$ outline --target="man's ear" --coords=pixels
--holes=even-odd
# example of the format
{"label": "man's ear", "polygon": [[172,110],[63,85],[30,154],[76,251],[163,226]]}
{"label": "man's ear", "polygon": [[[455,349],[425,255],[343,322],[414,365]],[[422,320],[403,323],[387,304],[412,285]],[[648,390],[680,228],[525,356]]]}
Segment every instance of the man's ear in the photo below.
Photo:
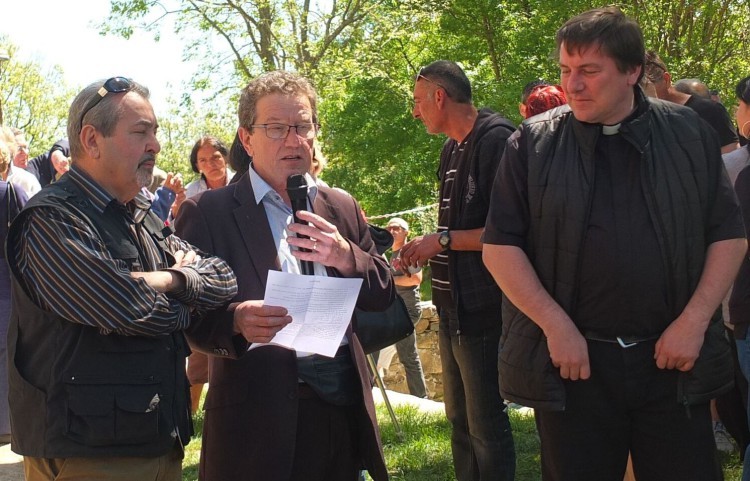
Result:
{"label": "man's ear", "polygon": [[100,154],[100,145],[99,145],[101,138],[96,128],[91,125],[87,124],[83,126],[79,136],[81,143],[88,156],[92,158],[98,158]]}
{"label": "man's ear", "polygon": [[238,134],[241,142],[244,148],[248,155],[252,157],[253,155],[252,134],[244,127],[238,127]]}
{"label": "man's ear", "polygon": [[664,72],[664,80],[668,88],[672,86],[672,78],[670,73],[668,72]]}
{"label": "man's ear", "polygon": [[636,85],[640,76],[640,74],[643,68],[643,67],[639,65],[633,67],[632,71],[628,73],[628,84],[632,86]]}
{"label": "man's ear", "polygon": [[437,106],[441,108],[443,104],[444,105],[447,95],[446,91],[442,88],[439,88],[435,90],[433,94]]}

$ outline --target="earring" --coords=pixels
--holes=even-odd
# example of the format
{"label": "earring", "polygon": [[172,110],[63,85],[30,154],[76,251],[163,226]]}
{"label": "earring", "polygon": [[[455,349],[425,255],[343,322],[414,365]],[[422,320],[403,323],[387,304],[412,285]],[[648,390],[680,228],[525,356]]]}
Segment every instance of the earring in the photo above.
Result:
{"label": "earring", "polygon": [[747,136],[745,133],[745,127],[749,125],[747,124],[750,124],[750,120],[749,120],[744,123],[743,124],[739,131],[740,135],[746,138],[750,138],[748,135],[750,135],[750,131],[749,131]]}

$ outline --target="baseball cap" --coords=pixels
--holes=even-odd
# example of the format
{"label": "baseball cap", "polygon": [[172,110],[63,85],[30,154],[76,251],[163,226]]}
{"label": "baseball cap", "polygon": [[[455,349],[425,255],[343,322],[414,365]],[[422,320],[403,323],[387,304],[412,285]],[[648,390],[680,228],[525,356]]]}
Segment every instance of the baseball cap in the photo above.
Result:
{"label": "baseball cap", "polygon": [[407,231],[409,230],[409,227],[407,222],[403,219],[399,217],[396,217],[389,220],[385,228],[395,225]]}

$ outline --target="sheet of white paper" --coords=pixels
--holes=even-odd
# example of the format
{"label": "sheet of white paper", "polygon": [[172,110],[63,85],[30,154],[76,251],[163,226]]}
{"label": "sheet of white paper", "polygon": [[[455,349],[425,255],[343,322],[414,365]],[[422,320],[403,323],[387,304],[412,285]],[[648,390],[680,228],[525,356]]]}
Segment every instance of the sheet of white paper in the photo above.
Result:
{"label": "sheet of white paper", "polygon": [[[275,271],[269,271],[264,300],[264,304],[285,307],[292,318],[292,322],[276,334],[269,344],[279,345],[299,351],[310,352],[333,357],[339,346],[349,324],[363,280],[359,279],[299,275]],[[250,349],[264,345],[253,344]]]}

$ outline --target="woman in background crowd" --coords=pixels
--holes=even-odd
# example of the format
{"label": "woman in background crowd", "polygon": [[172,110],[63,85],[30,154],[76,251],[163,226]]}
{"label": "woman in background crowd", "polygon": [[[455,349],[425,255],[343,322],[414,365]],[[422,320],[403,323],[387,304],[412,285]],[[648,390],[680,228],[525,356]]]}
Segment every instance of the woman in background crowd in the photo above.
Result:
{"label": "woman in background crowd", "polygon": [[172,216],[176,218],[180,207],[184,200],[207,190],[223,187],[229,184],[234,174],[227,166],[229,151],[226,145],[220,140],[213,136],[203,136],[194,145],[190,155],[190,162],[193,171],[200,174],[200,178],[190,183],[186,186],[184,194],[178,194],[172,208]]}
{"label": "woman in background crowd", "polygon": [[[205,191],[220,188],[229,184],[234,174],[227,166],[229,151],[225,144],[215,136],[203,136],[194,145],[190,155],[190,161],[193,171],[200,174],[200,178],[188,184],[182,193],[177,193],[175,202],[172,206],[172,216],[176,219],[180,206],[184,200]],[[187,376],[191,386],[191,408],[193,413],[197,412],[204,385],[208,382],[208,355],[195,351],[188,357]]]}

